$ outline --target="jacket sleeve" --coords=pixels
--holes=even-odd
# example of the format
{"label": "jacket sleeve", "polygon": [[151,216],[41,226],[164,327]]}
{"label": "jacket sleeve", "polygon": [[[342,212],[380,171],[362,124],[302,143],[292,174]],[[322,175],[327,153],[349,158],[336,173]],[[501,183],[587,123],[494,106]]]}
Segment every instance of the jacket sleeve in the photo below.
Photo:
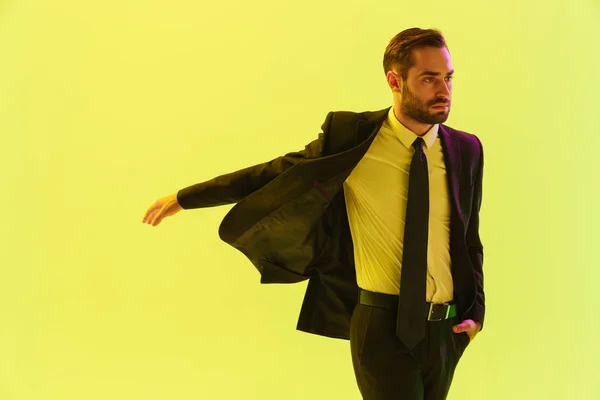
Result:
{"label": "jacket sleeve", "polygon": [[478,141],[480,152],[480,162],[478,174],[475,181],[472,209],[472,214],[466,232],[466,238],[470,259],[474,269],[476,282],[475,302],[470,314],[470,318],[477,322],[481,323],[481,329],[483,327],[485,312],[485,298],[483,282],[483,246],[479,234],[479,215],[482,199],[482,189],[484,162],[483,147],[480,141]]}
{"label": "jacket sleeve", "polygon": [[317,138],[305,146],[303,150],[291,152],[267,162],[259,164],[216,177],[210,180],[181,189],[177,193],[177,200],[183,209],[190,209],[210,207],[236,203],[250,194],[259,189],[293,166],[307,159],[322,157],[325,146],[326,136],[334,112],[329,112],[322,126]]}

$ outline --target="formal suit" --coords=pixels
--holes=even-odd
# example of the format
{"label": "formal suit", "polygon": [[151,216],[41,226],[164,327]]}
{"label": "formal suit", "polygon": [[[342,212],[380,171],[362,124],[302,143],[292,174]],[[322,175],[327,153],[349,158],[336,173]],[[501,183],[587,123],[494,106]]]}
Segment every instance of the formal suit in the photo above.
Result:
{"label": "formal suit", "polygon": [[[220,238],[243,253],[261,273],[261,283],[292,283],[309,280],[296,329],[306,332],[334,338],[350,339],[351,320],[358,304],[358,290],[354,246],[350,229],[344,185],[372,144],[392,108],[373,112],[329,112],[321,128],[322,133],[302,150],[182,189],[177,194],[178,203],[185,209],[191,209],[237,203],[224,218],[219,229]],[[483,248],[479,235],[479,211],[482,197],[483,149],[480,140],[474,135],[440,124],[437,132],[442,149],[447,181],[447,197],[449,204],[448,254],[451,265],[452,296],[457,308],[457,320],[472,319],[483,326],[485,310],[483,283]]]}

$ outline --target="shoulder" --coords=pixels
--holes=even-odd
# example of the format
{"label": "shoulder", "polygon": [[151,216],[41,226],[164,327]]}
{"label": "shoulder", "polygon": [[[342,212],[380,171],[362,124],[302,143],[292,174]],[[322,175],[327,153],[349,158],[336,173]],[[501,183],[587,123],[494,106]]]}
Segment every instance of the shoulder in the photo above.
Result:
{"label": "shoulder", "polygon": [[472,133],[456,129],[444,124],[440,124],[440,128],[444,130],[450,134],[454,138],[462,142],[464,142],[477,145],[478,147],[481,142],[477,135]]}
{"label": "shoulder", "polygon": [[332,155],[350,149],[355,145],[356,130],[358,121],[368,119],[369,112],[357,112],[342,110],[340,111],[329,111],[321,127],[323,144],[322,156]]}
{"label": "shoulder", "polygon": [[386,109],[367,111],[361,111],[359,112],[346,110],[332,111],[329,112],[328,117],[341,121],[345,121],[347,120],[352,121],[365,120],[369,120],[373,118],[377,119],[379,117],[385,117],[389,108],[384,108]]}
{"label": "shoulder", "polygon": [[483,145],[481,141],[478,136],[472,133],[456,129],[440,123],[440,129],[444,130],[452,138],[456,140],[460,143],[461,149],[467,150],[472,152],[476,154],[483,153]]}
{"label": "shoulder", "polygon": [[344,110],[339,111],[330,111],[327,116],[326,120],[330,120],[333,123],[339,124],[348,123],[356,123],[358,120],[367,119],[371,112],[356,112]]}

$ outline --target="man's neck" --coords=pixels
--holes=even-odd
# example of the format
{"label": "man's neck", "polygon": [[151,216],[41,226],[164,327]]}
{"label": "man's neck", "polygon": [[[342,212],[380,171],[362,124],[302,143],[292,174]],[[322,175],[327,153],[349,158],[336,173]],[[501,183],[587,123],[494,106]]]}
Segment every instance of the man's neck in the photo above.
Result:
{"label": "man's neck", "polygon": [[431,129],[433,125],[429,124],[424,124],[414,120],[410,118],[398,111],[398,109],[394,106],[394,113],[399,122],[405,127],[418,136],[423,136]]}

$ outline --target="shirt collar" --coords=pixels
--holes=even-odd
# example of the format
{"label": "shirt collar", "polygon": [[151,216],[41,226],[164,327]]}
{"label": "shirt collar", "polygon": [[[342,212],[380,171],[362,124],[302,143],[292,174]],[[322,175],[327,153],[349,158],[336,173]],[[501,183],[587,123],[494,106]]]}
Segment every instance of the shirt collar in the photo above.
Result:
{"label": "shirt collar", "polygon": [[[407,148],[411,148],[414,142],[419,136],[410,130],[400,123],[394,113],[394,107],[392,106],[388,113],[388,122],[392,131]],[[431,128],[425,135],[421,136],[425,143],[427,148],[430,149],[433,145],[438,136],[439,124],[434,124]]]}

